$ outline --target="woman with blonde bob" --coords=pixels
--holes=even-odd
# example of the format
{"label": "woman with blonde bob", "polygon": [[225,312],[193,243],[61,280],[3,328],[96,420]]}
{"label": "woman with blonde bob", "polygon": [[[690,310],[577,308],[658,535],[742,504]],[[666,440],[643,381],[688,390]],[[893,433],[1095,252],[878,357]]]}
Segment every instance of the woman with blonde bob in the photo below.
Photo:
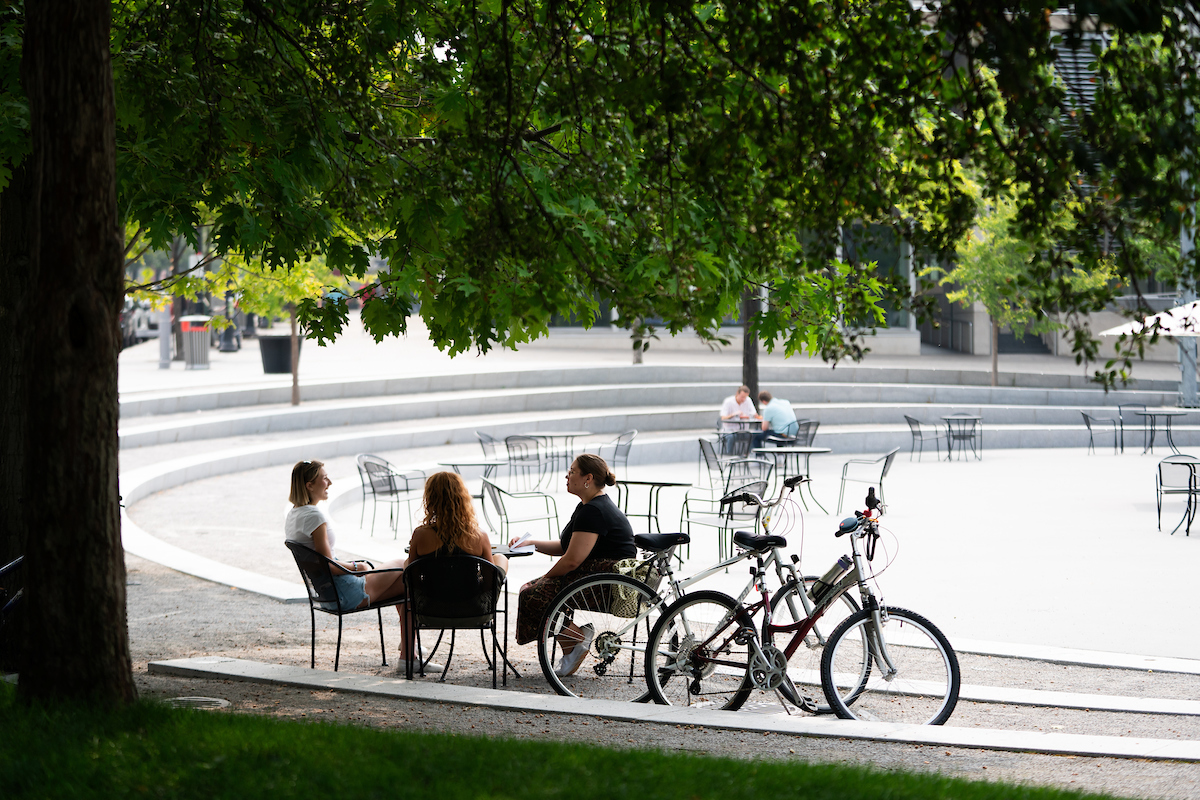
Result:
{"label": "woman with blonde bob", "polygon": [[[337,588],[343,611],[368,606],[373,601],[380,601],[402,595],[405,591],[401,572],[376,572],[364,575],[356,574],[369,571],[372,567],[367,562],[336,560],[333,553],[336,540],[331,520],[316,504],[328,498],[328,490],[332,483],[321,461],[312,460],[295,463],[292,473],[289,499],[293,505],[285,520],[285,540],[305,545],[333,561],[330,569]],[[403,560],[394,560],[381,565],[376,569],[391,569],[405,566]],[[404,612],[398,607],[402,623]]]}

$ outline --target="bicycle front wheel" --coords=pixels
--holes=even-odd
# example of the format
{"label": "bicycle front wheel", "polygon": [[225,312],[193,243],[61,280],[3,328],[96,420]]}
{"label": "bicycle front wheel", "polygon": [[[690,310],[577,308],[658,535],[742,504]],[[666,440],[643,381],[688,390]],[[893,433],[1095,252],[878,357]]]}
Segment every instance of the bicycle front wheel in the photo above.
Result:
{"label": "bicycle front wheel", "polygon": [[[802,708],[815,706],[813,713],[830,714],[834,711],[826,702],[821,687],[821,660],[830,635],[846,619],[859,610],[859,605],[847,591],[831,604],[807,635],[797,642],[789,643],[787,647],[796,646],[788,661],[788,674],[801,696],[794,696],[786,683],[779,690],[792,704]],[[809,592],[818,579],[814,576],[804,576],[802,588],[791,582],[772,598],[772,624],[779,626],[793,624],[806,618],[805,608],[798,593]],[[776,634],[777,646],[789,634]]]}
{"label": "bicycle front wheel", "polygon": [[645,671],[651,696],[655,703],[736,711],[746,702],[752,686],[749,674],[749,638],[754,636],[753,620],[732,597],[715,591],[702,591],[685,595],[665,610],[652,631],[645,657]]}
{"label": "bicycle front wheel", "polygon": [[[539,661],[545,677],[559,695],[645,703],[649,698],[644,672],[646,643],[661,608],[661,600],[646,584],[631,577],[615,574],[596,574],[581,578],[561,590],[548,607],[538,642]],[[574,652],[580,645],[587,648],[584,653]]]}
{"label": "bicycle front wheel", "polygon": [[[861,610],[844,621],[831,635],[822,658],[821,673],[823,688],[829,704],[840,718],[911,724],[943,724],[951,715],[958,700],[960,685],[960,668],[955,654],[947,639],[930,621],[910,610],[888,607],[877,641],[871,640],[876,631],[873,616],[868,609]],[[881,661],[880,647],[886,652],[886,659]],[[887,658],[896,669],[889,670]]]}

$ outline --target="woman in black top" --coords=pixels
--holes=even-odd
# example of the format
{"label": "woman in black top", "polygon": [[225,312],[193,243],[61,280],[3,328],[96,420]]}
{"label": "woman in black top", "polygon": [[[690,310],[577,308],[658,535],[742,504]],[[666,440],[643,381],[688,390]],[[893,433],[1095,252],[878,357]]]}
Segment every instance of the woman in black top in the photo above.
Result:
{"label": "woman in black top", "polygon": [[[602,457],[585,453],[574,460],[567,474],[567,491],[581,499],[558,540],[533,541],[536,552],[560,557],[545,575],[526,584],[520,588],[516,632],[517,644],[526,644],[537,639],[543,617],[550,603],[560,590],[573,581],[588,574],[612,571],[616,561],[636,556],[632,529],[628,520],[603,489],[615,484],[616,478]],[[556,668],[556,674],[571,675],[579,668],[596,632],[570,625],[557,636],[564,653],[562,661]]]}

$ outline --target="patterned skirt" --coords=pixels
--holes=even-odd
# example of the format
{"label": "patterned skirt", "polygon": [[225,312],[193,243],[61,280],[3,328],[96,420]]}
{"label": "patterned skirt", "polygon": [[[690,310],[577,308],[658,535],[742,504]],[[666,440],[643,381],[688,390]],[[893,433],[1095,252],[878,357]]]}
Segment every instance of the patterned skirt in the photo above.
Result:
{"label": "patterned skirt", "polygon": [[536,641],[540,634],[543,619],[551,603],[560,591],[574,581],[587,575],[598,573],[610,573],[614,571],[615,559],[590,559],[584,561],[580,566],[566,575],[547,578],[542,577],[530,582],[528,588],[520,592],[516,626],[516,643],[522,645]]}

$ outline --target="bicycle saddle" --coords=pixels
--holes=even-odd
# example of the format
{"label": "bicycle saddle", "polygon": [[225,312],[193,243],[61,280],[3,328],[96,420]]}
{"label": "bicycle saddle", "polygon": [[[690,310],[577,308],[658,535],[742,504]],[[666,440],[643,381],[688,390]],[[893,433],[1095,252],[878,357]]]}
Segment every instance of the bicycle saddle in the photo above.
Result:
{"label": "bicycle saddle", "polygon": [[756,535],[749,531],[736,531],[733,536],[734,543],[739,546],[756,552],[763,551],[772,547],[786,547],[787,543],[785,537],[777,535]]}
{"label": "bicycle saddle", "polygon": [[690,536],[685,533],[660,533],[658,534],[638,534],[634,536],[635,545],[640,549],[653,552],[661,552],[675,545],[689,544]]}

